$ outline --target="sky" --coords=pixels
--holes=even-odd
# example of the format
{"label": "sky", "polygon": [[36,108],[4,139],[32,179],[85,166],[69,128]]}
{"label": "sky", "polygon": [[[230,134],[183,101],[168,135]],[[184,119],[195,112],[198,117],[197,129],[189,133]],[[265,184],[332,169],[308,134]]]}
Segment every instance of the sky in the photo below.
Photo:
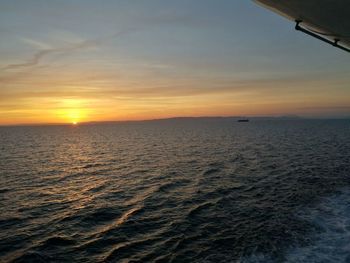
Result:
{"label": "sky", "polygon": [[294,24],[249,0],[74,0],[0,0],[0,125],[32,123],[66,123],[96,121],[140,120],[186,116],[273,116],[296,115],[308,117],[350,117],[350,56],[344,52],[294,30]]}

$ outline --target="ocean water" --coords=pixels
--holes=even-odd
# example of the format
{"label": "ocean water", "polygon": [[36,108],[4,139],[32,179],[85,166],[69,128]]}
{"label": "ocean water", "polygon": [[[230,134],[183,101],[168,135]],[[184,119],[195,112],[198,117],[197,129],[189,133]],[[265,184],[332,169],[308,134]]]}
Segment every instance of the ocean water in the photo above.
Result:
{"label": "ocean water", "polygon": [[0,127],[0,262],[241,262],[350,262],[350,120],[266,120],[254,119],[248,123],[240,123],[228,118],[180,119],[147,122],[72,126]]}

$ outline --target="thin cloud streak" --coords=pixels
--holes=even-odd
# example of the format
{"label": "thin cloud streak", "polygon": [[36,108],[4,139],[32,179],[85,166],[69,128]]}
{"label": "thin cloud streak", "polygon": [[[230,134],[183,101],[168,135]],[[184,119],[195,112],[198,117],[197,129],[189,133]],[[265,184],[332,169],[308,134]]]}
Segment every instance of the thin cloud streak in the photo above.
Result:
{"label": "thin cloud streak", "polygon": [[134,28],[118,32],[112,35],[94,39],[90,40],[87,40],[64,47],[52,48],[41,50],[34,54],[30,59],[23,63],[11,64],[4,67],[0,70],[4,71],[21,68],[28,68],[33,67],[37,65],[46,57],[52,54],[64,54],[77,51],[88,48],[96,46],[104,42],[128,33],[134,30]]}
{"label": "thin cloud streak", "polygon": [[187,16],[178,16],[170,15],[166,16],[162,15],[157,16],[159,17],[147,18],[142,18],[140,21],[140,25],[132,27],[127,28],[111,35],[88,40],[87,40],[64,47],[50,48],[40,50],[36,53],[29,59],[25,62],[21,63],[11,64],[0,69],[4,71],[21,68],[28,68],[33,67],[37,65],[46,57],[53,54],[64,54],[77,51],[88,48],[97,46],[105,42],[118,37],[125,35],[134,31],[145,29],[149,26],[153,27],[158,25],[169,24],[179,24],[186,26],[192,25],[199,26],[203,23],[206,23],[203,21],[197,21],[197,20]]}

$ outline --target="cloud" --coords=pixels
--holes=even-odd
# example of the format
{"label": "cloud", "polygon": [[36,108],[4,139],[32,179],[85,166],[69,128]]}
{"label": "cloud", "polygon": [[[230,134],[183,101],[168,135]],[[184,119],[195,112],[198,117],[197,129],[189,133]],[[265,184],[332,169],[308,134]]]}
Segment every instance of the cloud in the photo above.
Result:
{"label": "cloud", "polygon": [[34,47],[42,50],[44,49],[48,49],[52,48],[51,46],[46,43],[36,40],[29,38],[24,37],[20,37],[21,40],[25,43],[30,45]]}
{"label": "cloud", "polygon": [[350,112],[350,106],[340,105],[336,106],[332,105],[333,106],[323,106],[305,107],[301,107],[300,110],[318,111],[346,111]]}
{"label": "cloud", "polygon": [[96,46],[102,44],[102,43],[134,31],[145,29],[149,27],[163,26],[165,24],[185,26],[197,26],[209,25],[208,21],[200,20],[187,15],[181,15],[167,12],[163,12],[156,16],[148,17],[144,17],[142,16],[138,17],[137,22],[134,26],[130,26],[125,29],[110,35],[93,39],[86,40],[78,42],[61,47],[51,47],[45,43],[35,40],[27,38],[21,38],[24,42],[28,43],[37,48],[40,48],[40,50],[33,54],[33,56],[26,61],[21,63],[10,64],[4,67],[0,68],[0,70],[5,71],[13,69],[22,69],[33,67],[38,65],[44,58],[53,54],[64,54],[81,50]]}
{"label": "cloud", "polygon": [[108,36],[87,40],[72,44],[62,47],[45,48],[38,51],[28,60],[22,63],[10,64],[0,69],[3,71],[14,69],[23,68],[29,68],[37,65],[46,57],[53,54],[64,54],[81,50],[96,46],[104,42],[128,33],[136,29],[134,28],[130,28]]}

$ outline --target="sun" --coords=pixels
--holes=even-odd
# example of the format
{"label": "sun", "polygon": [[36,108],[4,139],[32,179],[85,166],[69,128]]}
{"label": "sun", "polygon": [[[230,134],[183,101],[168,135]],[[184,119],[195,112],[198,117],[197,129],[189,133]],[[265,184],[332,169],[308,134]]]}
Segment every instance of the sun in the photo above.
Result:
{"label": "sun", "polygon": [[86,119],[90,111],[86,106],[87,102],[87,101],[80,99],[64,99],[59,101],[60,106],[56,111],[57,116],[61,121],[62,119],[62,123],[68,123],[72,125],[77,125],[82,122],[86,121]]}

